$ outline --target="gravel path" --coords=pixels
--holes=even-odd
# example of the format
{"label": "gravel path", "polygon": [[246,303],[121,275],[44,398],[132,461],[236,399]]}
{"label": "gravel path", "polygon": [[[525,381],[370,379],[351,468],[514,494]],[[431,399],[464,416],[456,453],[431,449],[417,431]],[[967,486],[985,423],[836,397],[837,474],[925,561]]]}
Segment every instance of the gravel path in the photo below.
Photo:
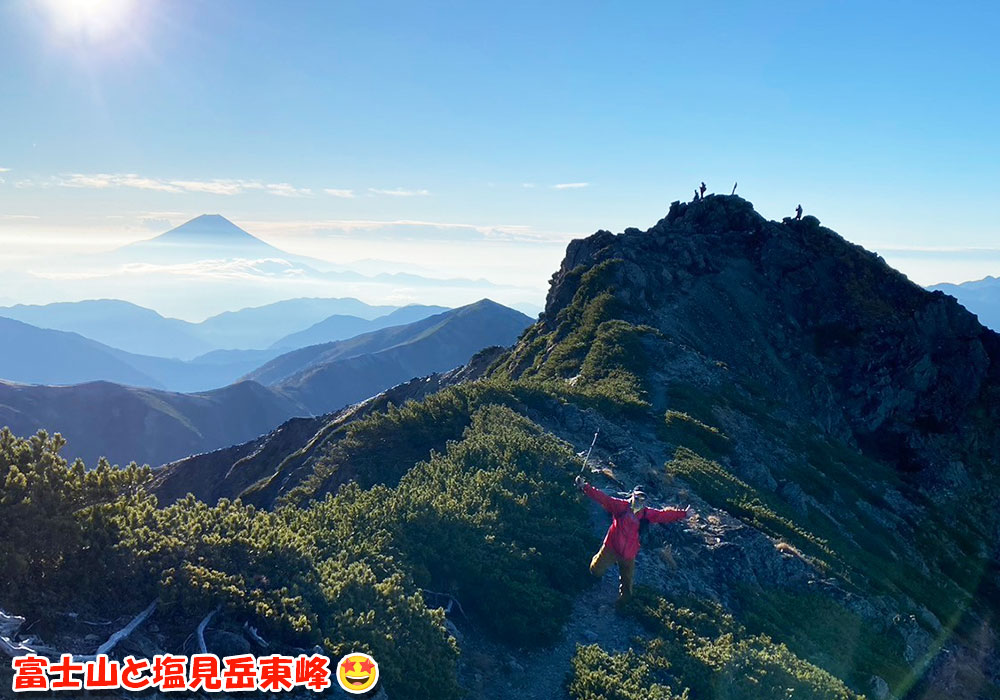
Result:
{"label": "gravel path", "polygon": [[[618,582],[617,568],[613,567],[604,577],[577,597],[571,617],[564,629],[561,641],[551,647],[512,654],[507,648],[489,641],[464,626],[462,633],[459,677],[470,698],[489,700],[568,700],[565,688],[571,661],[578,644],[599,643],[606,651],[623,651],[632,646],[634,638],[642,634],[636,621],[616,613],[614,602],[617,596]],[[636,583],[642,583],[642,573],[637,572]],[[590,575],[582,568],[581,575]]]}

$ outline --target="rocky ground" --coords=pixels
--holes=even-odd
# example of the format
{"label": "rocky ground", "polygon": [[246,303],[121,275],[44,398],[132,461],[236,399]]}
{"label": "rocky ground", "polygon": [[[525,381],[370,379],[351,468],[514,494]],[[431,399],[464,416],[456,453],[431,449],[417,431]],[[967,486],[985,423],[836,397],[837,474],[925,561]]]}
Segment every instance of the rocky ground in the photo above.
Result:
{"label": "rocky ground", "polygon": [[[637,559],[635,585],[652,587],[675,599],[690,595],[726,603],[734,580],[781,582],[806,586],[820,578],[797,551],[777,547],[777,542],[725,512],[711,507],[680,482],[668,483],[661,470],[650,466],[664,461],[663,446],[654,440],[628,444],[618,442],[628,437],[611,423],[599,420],[597,413],[578,413],[568,406],[561,426],[569,425],[576,445],[586,445],[586,437],[600,426],[602,442],[612,447],[594,451],[589,480],[610,494],[626,485],[643,484],[654,506],[692,506],[693,514],[688,520],[664,526],[651,526],[643,537],[643,547]],[[515,651],[486,639],[458,616],[455,620],[461,652],[460,680],[473,698],[516,700],[527,697],[568,699],[565,689],[571,661],[579,645],[598,644],[607,652],[623,652],[649,636],[634,618],[617,611],[618,573],[615,566],[578,596],[560,642],[548,648]],[[598,550],[611,519],[597,504],[590,504],[594,551]],[[579,576],[589,577],[589,560],[565,563],[579,570]]]}

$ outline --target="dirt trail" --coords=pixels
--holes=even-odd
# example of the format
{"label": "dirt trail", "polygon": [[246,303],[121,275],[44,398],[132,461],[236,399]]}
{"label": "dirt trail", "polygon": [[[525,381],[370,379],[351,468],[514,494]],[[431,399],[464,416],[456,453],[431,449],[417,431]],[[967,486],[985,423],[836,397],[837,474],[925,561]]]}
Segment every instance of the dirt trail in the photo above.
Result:
{"label": "dirt trail", "polygon": [[[608,652],[623,651],[634,645],[634,638],[643,634],[635,620],[617,613],[614,605],[618,587],[618,570],[613,567],[600,579],[576,598],[572,614],[563,631],[561,641],[550,647],[512,654],[508,649],[484,639],[465,626],[461,643],[460,681],[470,697],[494,700],[524,700],[528,698],[563,700],[568,698],[565,688],[571,662],[578,645],[598,643]],[[635,582],[642,583],[642,575],[639,571]],[[584,567],[580,575],[589,575]]]}

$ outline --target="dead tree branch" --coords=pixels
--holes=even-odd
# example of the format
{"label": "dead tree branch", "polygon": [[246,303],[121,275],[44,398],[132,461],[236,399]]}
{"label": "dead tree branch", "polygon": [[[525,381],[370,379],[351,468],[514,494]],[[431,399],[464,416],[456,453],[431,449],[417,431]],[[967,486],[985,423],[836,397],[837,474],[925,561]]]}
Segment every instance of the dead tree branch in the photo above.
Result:
{"label": "dead tree branch", "polygon": [[437,596],[448,601],[446,606],[444,606],[445,612],[447,614],[451,612],[453,606],[457,608],[458,612],[462,615],[463,618],[468,619],[460,603],[456,598],[449,594],[432,591],[425,589],[420,589],[422,593]]}
{"label": "dead tree branch", "polygon": [[244,623],[243,628],[254,641],[263,648],[267,648],[270,644],[260,636],[256,628],[250,625],[248,621]]}
{"label": "dead tree branch", "polygon": [[155,599],[149,606],[133,618],[126,626],[112,634],[96,651],[96,655],[106,654],[110,651],[123,639],[127,637],[139,626],[152,615],[158,605]]}
{"label": "dead tree branch", "polygon": [[204,636],[205,629],[213,617],[218,613],[221,608],[221,604],[220,604],[203,618],[197,627],[196,634],[198,646],[200,653],[205,654],[207,653],[207,648]]}

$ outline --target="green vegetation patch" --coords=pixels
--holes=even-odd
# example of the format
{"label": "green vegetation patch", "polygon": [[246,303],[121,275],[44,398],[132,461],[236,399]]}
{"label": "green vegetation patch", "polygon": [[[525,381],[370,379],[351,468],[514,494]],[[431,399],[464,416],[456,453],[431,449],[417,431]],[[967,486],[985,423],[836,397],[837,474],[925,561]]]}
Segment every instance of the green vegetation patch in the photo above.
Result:
{"label": "green vegetation patch", "polygon": [[631,323],[626,319],[628,309],[615,294],[615,281],[622,273],[623,260],[613,258],[588,269],[581,267],[569,272],[563,284],[570,285],[579,277],[572,301],[560,311],[555,321],[555,329],[547,333],[540,333],[541,326],[536,326],[526,334],[510,358],[493,368],[493,377],[507,377],[517,367],[523,367],[522,379],[543,387],[552,394],[595,406],[611,415],[642,416],[649,408],[648,392],[649,350],[643,339],[657,335],[655,328]]}
{"label": "green vegetation patch", "polygon": [[113,536],[104,535],[108,522],[129,504],[141,499],[150,478],[150,470],[131,465],[123,469],[112,467],[103,458],[94,470],[87,471],[80,459],[69,465],[58,453],[66,442],[59,434],[52,436],[43,431],[27,439],[18,439],[6,427],[0,433],[0,557],[4,569],[0,581],[0,606],[34,615],[59,601],[61,594],[68,590],[87,589],[102,577],[90,563],[96,550],[106,548]]}
{"label": "green vegetation patch", "polygon": [[717,428],[705,423],[685,412],[671,409],[664,414],[664,420],[659,432],[660,437],[663,441],[673,445],[689,447],[695,453],[709,456],[713,459],[719,459],[731,450],[729,438]]}
{"label": "green vegetation patch", "polygon": [[872,675],[881,676],[895,690],[909,677],[910,670],[903,660],[903,645],[901,636],[878,631],[871,623],[827,595],[817,593],[754,589],[742,591],[740,597],[744,612],[743,621],[749,629],[780,636],[785,643],[801,657],[806,658],[857,687],[865,687]]}
{"label": "green vegetation patch", "polygon": [[343,436],[333,438],[314,466],[313,473],[283,498],[282,502],[302,505],[335,491],[343,483],[356,479],[364,488],[381,483],[393,485],[418,461],[427,458],[432,450],[443,450],[448,441],[458,439],[469,423],[471,410],[468,393],[452,389],[436,393],[419,402],[409,401],[400,407],[389,404],[385,411],[375,412],[343,428]]}
{"label": "green vegetation patch", "polygon": [[285,504],[306,505],[309,501],[323,498],[327,493],[335,493],[341,484],[354,480],[365,489],[377,484],[396,485],[416,462],[428,459],[433,451],[443,451],[450,441],[459,440],[471,422],[471,416],[479,407],[489,404],[505,405],[517,411],[554,405],[557,400],[533,382],[514,382],[501,378],[467,383],[439,391],[419,401],[408,401],[401,406],[388,404],[384,411],[377,411],[338,429],[340,434],[332,436],[313,468],[313,473],[280,500]]}
{"label": "green vegetation patch", "polygon": [[416,465],[393,490],[379,486],[366,492],[353,484],[309,510],[316,531],[339,532],[356,540],[377,542],[401,560],[420,586],[452,594],[486,631],[499,639],[519,646],[541,644],[555,640],[569,613],[572,596],[589,582],[565,562],[586,560],[591,542],[585,510],[578,506],[578,496],[566,491],[576,460],[573,452],[508,407],[489,405],[477,410],[461,441],[450,444],[444,453],[434,453],[428,461]]}
{"label": "green vegetation patch", "polygon": [[690,696],[687,690],[680,694],[674,693],[669,685],[663,682],[671,678],[666,672],[671,666],[665,657],[637,653],[631,649],[617,654],[607,652],[597,645],[579,646],[571,662],[571,677],[568,688],[569,696],[580,700],[688,700]]}
{"label": "green vegetation patch", "polygon": [[[200,619],[219,606],[215,624],[237,628],[248,621],[278,648],[308,648],[319,643],[335,658],[349,650],[365,651],[379,659],[390,696],[457,699],[457,649],[446,629],[443,609],[428,609],[423,588],[454,597],[475,625],[499,641],[526,648],[555,640],[570,613],[572,599],[590,580],[567,562],[586,562],[592,540],[587,512],[570,480],[578,464],[573,451],[509,406],[483,402],[498,396],[509,402],[544,400],[528,389],[486,384],[376,418],[359,435],[379,421],[401,422],[416,430],[440,423],[465,426],[441,451],[423,446],[425,460],[409,466],[395,484],[377,483],[366,489],[355,481],[303,507],[286,505],[271,513],[228,499],[212,507],[189,497],[162,509],[144,490],[148,469],[115,470],[104,464],[90,472],[57,456],[63,440],[42,434],[24,441],[0,432],[0,471],[5,489],[0,496],[0,523],[5,527],[0,553],[10,565],[0,590],[5,608],[42,619],[35,631],[58,630],[64,622],[58,610],[113,617],[159,602],[158,623],[170,649],[181,649]],[[403,471],[397,462],[381,475]]]}
{"label": "green vegetation patch", "polygon": [[[794,654],[785,646],[762,634],[751,634],[713,602],[692,601],[687,608],[669,602],[647,588],[640,587],[623,612],[637,618],[653,637],[641,643],[641,651],[630,650],[622,654],[609,654],[595,647],[579,647],[574,661],[569,686],[570,696],[579,700],[661,698],[697,698],[701,700],[772,700],[777,697],[816,700],[853,700],[860,697],[836,677]],[[618,685],[629,690],[614,694]]]}

